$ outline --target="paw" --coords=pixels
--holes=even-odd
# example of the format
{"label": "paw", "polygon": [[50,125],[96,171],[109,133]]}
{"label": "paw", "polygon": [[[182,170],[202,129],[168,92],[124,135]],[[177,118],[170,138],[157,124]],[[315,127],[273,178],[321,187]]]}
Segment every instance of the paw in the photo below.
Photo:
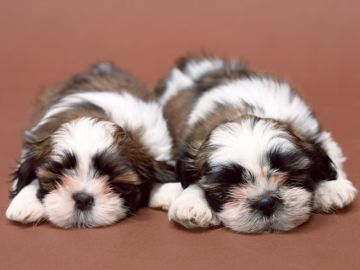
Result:
{"label": "paw", "polygon": [[37,222],[44,218],[45,215],[43,206],[36,196],[37,187],[35,183],[25,187],[14,197],[6,211],[6,216],[9,220],[18,222],[23,223],[32,223]]}
{"label": "paw", "polygon": [[337,180],[321,182],[315,191],[314,198],[314,210],[320,212],[329,212],[333,210],[342,208],[351,203],[354,199],[356,195],[357,191],[350,181],[346,179]]}
{"label": "paw", "polygon": [[216,215],[212,211],[204,198],[188,194],[181,193],[182,195],[176,199],[170,207],[168,215],[170,220],[178,223],[189,229],[196,228],[206,228],[214,226],[219,226],[220,222]]}
{"label": "paw", "polygon": [[18,222],[23,223],[31,223],[39,221],[43,218],[44,214],[44,210],[43,207],[40,202],[33,201],[26,203],[21,202],[18,200],[14,199],[11,203],[7,209],[6,214],[7,219]]}
{"label": "paw", "polygon": [[149,203],[149,207],[155,208],[159,208],[164,210],[168,210],[170,206],[180,195],[183,190],[180,183],[168,183],[164,184],[157,184],[153,189],[151,193]]}

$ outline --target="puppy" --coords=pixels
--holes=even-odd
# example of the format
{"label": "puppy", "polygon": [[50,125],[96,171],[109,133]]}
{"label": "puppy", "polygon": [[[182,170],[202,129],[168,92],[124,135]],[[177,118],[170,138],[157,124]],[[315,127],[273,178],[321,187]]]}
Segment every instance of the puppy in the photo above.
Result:
{"label": "puppy", "polygon": [[13,175],[13,188],[11,194],[12,200],[6,212],[6,216],[9,220],[25,223],[37,223],[44,219],[62,228],[83,227],[95,227],[109,225],[132,214],[140,207],[148,203],[149,193],[155,182],[165,182],[175,178],[172,167],[165,163],[171,156],[171,140],[159,105],[153,102],[146,102],[148,92],[142,84],[135,80],[132,76],[108,63],[103,63],[95,66],[88,71],[73,77],[42,97],[33,116],[30,127],[26,132],[20,161]]}
{"label": "puppy", "polygon": [[162,81],[156,89],[174,142],[174,152],[177,174],[185,191],[171,204],[168,218],[188,228],[207,227],[222,224],[235,231],[242,232],[287,231],[307,221],[313,211],[328,212],[349,205],[355,198],[356,190],[346,176],[341,166],[345,159],[339,147],[328,132],[324,131],[308,105],[289,84],[269,76],[258,74],[250,70],[240,61],[228,61],[215,57],[192,57],[180,59],[168,78]]}

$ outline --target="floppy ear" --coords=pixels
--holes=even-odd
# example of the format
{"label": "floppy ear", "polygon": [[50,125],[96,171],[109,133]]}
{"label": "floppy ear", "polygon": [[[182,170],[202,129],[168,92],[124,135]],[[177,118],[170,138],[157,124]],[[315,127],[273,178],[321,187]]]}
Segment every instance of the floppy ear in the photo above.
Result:
{"label": "floppy ear", "polygon": [[337,178],[337,173],[335,165],[326,152],[319,144],[315,144],[312,152],[312,156],[313,164],[311,168],[311,174],[312,178],[315,182],[336,180]]}
{"label": "floppy ear", "polygon": [[36,171],[42,161],[43,161],[50,151],[50,137],[45,138],[40,141],[35,141],[34,137],[30,138],[27,134],[25,140],[26,150],[26,154],[22,157],[22,161],[18,165],[17,169],[12,174],[13,181],[16,181],[16,185],[11,192],[10,197],[15,197],[23,188],[31,183],[36,177]]}
{"label": "floppy ear", "polygon": [[25,160],[19,164],[17,169],[16,170],[12,175],[13,181],[17,181],[15,186],[11,192],[10,197],[12,198],[16,196],[23,188],[31,183],[36,177],[35,165],[30,158],[25,158]]}

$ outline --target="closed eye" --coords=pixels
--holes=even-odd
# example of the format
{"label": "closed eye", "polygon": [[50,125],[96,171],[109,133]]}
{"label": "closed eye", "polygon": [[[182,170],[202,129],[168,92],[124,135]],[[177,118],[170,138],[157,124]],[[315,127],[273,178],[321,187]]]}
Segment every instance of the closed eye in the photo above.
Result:
{"label": "closed eye", "polygon": [[42,190],[50,191],[56,188],[56,186],[61,185],[63,181],[62,181],[60,177],[56,176],[52,176],[50,177],[45,177],[39,178],[40,185]]}
{"label": "closed eye", "polygon": [[59,177],[55,176],[54,177],[46,178],[43,179],[43,182],[50,184],[61,184],[62,182],[62,181]]}
{"label": "closed eye", "polygon": [[270,166],[271,169],[276,170],[282,172],[294,171],[294,170],[298,171],[305,170],[307,169],[309,165],[309,161],[308,159],[303,152],[296,150],[285,152],[282,151],[277,148],[273,149],[267,153],[267,161],[269,162]]}
{"label": "closed eye", "polygon": [[292,178],[294,179],[288,179],[284,182],[284,186],[285,185],[289,187],[296,187],[303,188],[307,190],[312,191],[314,189],[314,185],[313,185],[312,181],[305,179],[298,179]]}
{"label": "closed eye", "polygon": [[294,179],[288,179],[286,182],[286,184],[290,186],[301,187],[304,185],[304,180]]}
{"label": "closed eye", "polygon": [[211,182],[220,182],[224,184],[234,185],[237,184],[243,184],[249,182],[253,182],[255,178],[249,171],[240,165],[236,164],[228,164],[224,165],[218,166],[207,176],[207,179]]}

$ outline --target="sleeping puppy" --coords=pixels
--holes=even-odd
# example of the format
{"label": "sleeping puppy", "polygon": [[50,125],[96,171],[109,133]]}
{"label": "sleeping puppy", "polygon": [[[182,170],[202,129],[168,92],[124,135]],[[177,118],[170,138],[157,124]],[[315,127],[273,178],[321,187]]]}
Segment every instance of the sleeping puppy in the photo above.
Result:
{"label": "sleeping puppy", "polygon": [[148,90],[130,75],[117,69],[111,64],[103,63],[95,66],[85,73],[74,76],[51,92],[42,97],[33,116],[30,127],[26,132],[20,161],[13,175],[13,188],[11,194],[12,200],[6,212],[6,216],[9,220],[25,223],[37,223],[42,220],[47,220],[59,227],[65,228],[80,227],[95,227],[109,225],[134,213],[139,207],[147,204],[150,191],[155,182],[164,182],[175,178],[170,166],[165,163],[171,156],[171,140],[159,105],[153,102],[146,102]]}
{"label": "sleeping puppy", "polygon": [[346,176],[342,168],[344,157],[339,147],[328,132],[324,131],[308,105],[289,84],[269,76],[258,74],[248,69],[243,63],[236,61],[228,61],[215,57],[196,57],[180,59],[168,78],[162,81],[156,89],[173,139],[177,174],[185,191],[171,204],[168,218],[188,228],[207,227],[222,224],[236,232],[287,231],[307,221],[313,211],[328,212],[349,205],[355,198],[356,190]]}

